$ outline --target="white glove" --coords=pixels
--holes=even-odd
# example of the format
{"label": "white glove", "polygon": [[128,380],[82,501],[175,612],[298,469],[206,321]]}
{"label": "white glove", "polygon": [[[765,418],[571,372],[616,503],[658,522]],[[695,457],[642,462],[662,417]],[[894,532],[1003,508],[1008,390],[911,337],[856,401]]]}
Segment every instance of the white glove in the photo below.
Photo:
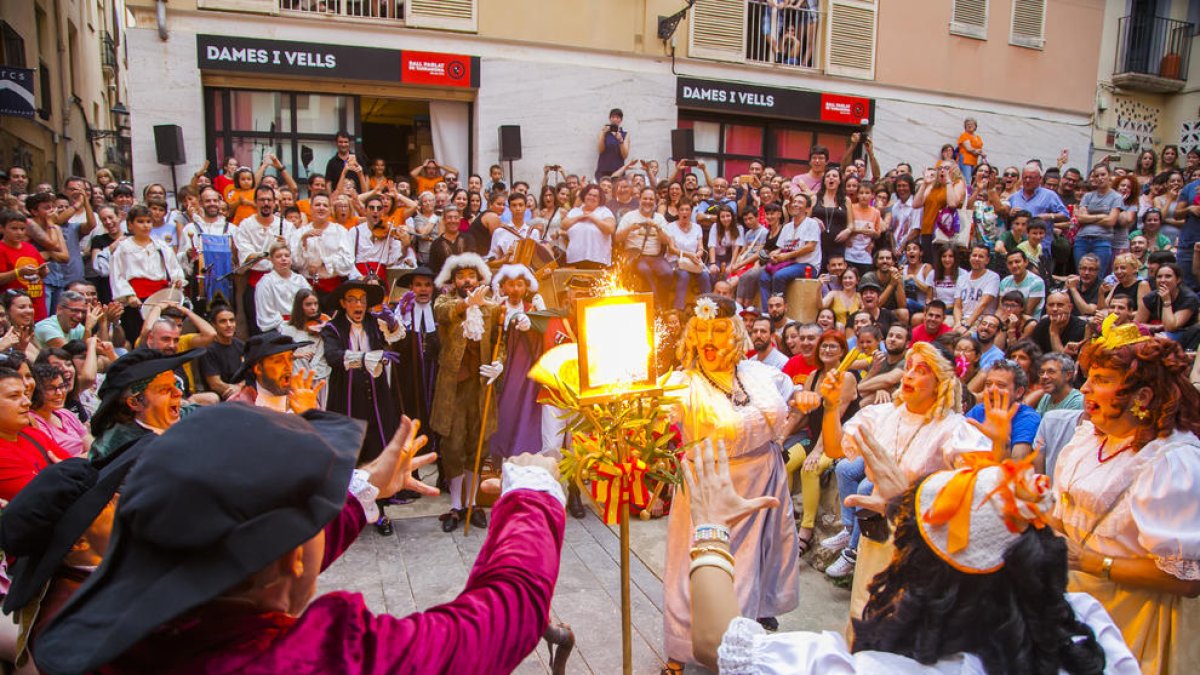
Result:
{"label": "white glove", "polygon": [[526,313],[517,314],[515,321],[515,326],[518,331],[525,332],[531,329],[531,322]]}
{"label": "white glove", "polygon": [[499,361],[495,361],[490,364],[481,365],[479,371],[480,376],[487,378],[486,384],[490,385],[494,383],[496,379],[500,376],[504,369],[503,364]]}

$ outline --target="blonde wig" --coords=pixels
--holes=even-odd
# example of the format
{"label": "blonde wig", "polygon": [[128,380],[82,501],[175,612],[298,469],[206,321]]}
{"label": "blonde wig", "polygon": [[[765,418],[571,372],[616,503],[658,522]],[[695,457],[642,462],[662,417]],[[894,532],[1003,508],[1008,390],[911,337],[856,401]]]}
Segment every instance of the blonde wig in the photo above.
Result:
{"label": "blonde wig", "polygon": [[[930,343],[918,342],[909,347],[908,358],[917,357],[929,365],[937,380],[936,402],[927,415],[927,419],[934,420],[944,419],[949,413],[960,413],[962,409],[962,386],[951,363]],[[904,394],[902,386],[893,397],[893,401],[896,406],[904,405]]]}

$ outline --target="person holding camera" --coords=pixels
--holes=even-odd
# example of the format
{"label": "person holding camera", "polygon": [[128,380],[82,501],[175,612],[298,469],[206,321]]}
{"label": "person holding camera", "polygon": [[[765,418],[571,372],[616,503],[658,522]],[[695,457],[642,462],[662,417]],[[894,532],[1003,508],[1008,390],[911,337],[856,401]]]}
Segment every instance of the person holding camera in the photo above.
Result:
{"label": "person holding camera", "polygon": [[349,180],[353,181],[356,191],[363,192],[365,183],[363,171],[355,156],[352,152],[352,140],[348,132],[344,130],[339,130],[336,135],[335,140],[337,151],[335,155],[328,160],[324,174],[327,181],[332,181],[331,193],[336,194],[341,187],[342,182]]}
{"label": "person holding camera", "polygon": [[665,258],[671,247],[671,239],[665,231],[667,223],[662,214],[657,212],[657,197],[654,189],[647,187],[640,192],[638,203],[638,209],[625,214],[620,220],[615,236],[620,255],[620,261],[626,272],[635,271],[638,278],[644,280],[654,294],[656,307],[667,307],[674,280],[674,273],[671,263]]}
{"label": "person holding camera", "polygon": [[609,113],[609,123],[603,126],[598,137],[598,149],[599,155],[594,178],[598,181],[603,177],[610,176],[619,170],[623,168],[630,149],[630,140],[628,132],[622,129],[620,125],[623,120],[623,110],[614,107]]}

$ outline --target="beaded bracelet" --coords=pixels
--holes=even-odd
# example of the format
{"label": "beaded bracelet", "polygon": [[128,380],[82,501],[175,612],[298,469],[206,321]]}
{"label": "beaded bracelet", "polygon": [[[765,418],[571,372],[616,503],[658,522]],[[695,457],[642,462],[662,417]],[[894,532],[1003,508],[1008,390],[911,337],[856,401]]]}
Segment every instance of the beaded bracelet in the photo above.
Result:
{"label": "beaded bracelet", "polygon": [[734,576],[734,566],[728,561],[717,555],[711,554],[704,554],[692,560],[689,570],[689,578],[698,569],[702,567],[715,567],[725,571],[733,580]]}
{"label": "beaded bracelet", "polygon": [[727,545],[731,542],[731,537],[729,528],[723,525],[711,524],[702,524],[695,527],[693,535],[693,541],[696,545],[702,542],[720,542]]}

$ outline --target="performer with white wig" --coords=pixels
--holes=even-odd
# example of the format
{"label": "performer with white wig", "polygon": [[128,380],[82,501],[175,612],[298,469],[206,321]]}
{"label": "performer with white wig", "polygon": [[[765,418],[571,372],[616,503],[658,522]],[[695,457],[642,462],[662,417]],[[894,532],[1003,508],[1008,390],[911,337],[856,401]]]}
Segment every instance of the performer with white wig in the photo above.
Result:
{"label": "performer with white wig", "polygon": [[497,417],[505,422],[498,426],[488,442],[491,455],[498,460],[541,449],[541,404],[537,401],[541,386],[527,377],[529,370],[542,354],[542,334],[534,328],[527,312],[545,310],[545,305],[538,292],[538,281],[528,266],[518,263],[510,263],[499,267],[492,280],[493,296],[501,301],[499,309],[501,317],[499,360],[502,364],[502,373],[497,384]]}
{"label": "performer with white wig", "polygon": [[[491,409],[488,420],[481,419],[485,389],[484,377],[493,382],[504,368],[495,358],[493,329],[502,317],[499,306],[488,299],[490,271],[483,259],[472,252],[448,257],[435,281],[435,286],[446,290],[434,300],[434,315],[438,328],[440,348],[439,365],[432,410],[431,427],[441,438],[439,450],[451,501],[450,511],[441,516],[443,532],[453,532],[466,516],[464,485],[474,486],[474,477],[470,470],[481,432],[487,438],[495,428],[495,409]],[[472,526],[486,526],[486,513],[477,508],[472,511]]]}

